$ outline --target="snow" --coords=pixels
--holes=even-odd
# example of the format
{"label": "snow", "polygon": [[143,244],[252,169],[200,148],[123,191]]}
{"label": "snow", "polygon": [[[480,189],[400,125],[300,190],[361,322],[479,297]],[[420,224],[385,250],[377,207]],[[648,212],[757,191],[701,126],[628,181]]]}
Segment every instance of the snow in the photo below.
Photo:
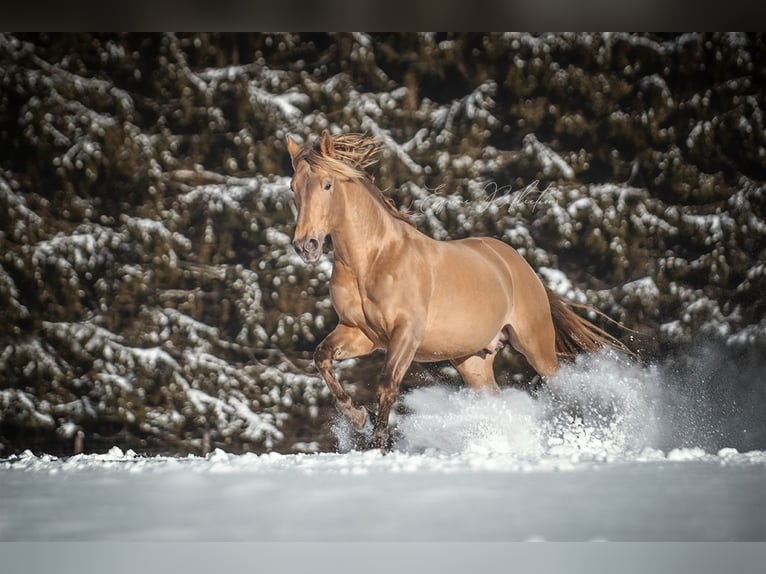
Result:
{"label": "snow", "polygon": [[548,146],[539,141],[534,134],[530,133],[525,136],[523,140],[524,152],[529,155],[535,157],[539,163],[544,175],[550,177],[550,176],[559,175],[564,179],[574,179],[575,173],[572,168],[561,156]]}
{"label": "snow", "polygon": [[557,269],[546,267],[539,267],[538,273],[551,290],[565,298],[574,302],[583,303],[587,300],[585,294],[574,286],[568,277],[564,273]]}
{"label": "snow", "polygon": [[644,302],[651,303],[655,303],[660,296],[660,291],[652,277],[647,276],[627,283],[623,287],[624,291],[632,297],[635,297]]}
{"label": "snow", "polygon": [[309,102],[309,97],[304,94],[293,92],[277,95],[272,94],[263,89],[258,86],[258,82],[251,82],[249,88],[250,100],[253,105],[265,105],[277,108],[284,117],[289,120],[296,120],[302,117],[303,113],[299,106],[306,106]]}
{"label": "snow", "polygon": [[[0,541],[106,540],[395,541],[511,541],[542,540],[707,541],[766,540],[766,450],[741,451],[733,446],[705,446],[703,427],[713,424],[697,412],[686,434],[693,442],[680,440],[674,427],[681,411],[669,411],[663,372],[607,352],[586,358],[561,370],[535,398],[517,389],[507,389],[498,395],[482,395],[441,386],[415,389],[405,396],[405,414],[399,415],[396,446],[390,454],[372,451],[300,454],[233,455],[218,449],[204,457],[148,457],[114,447],[104,454],[84,454],[63,458],[25,453],[0,460]],[[345,430],[337,424],[339,443]],[[303,450],[317,450],[309,442]]]}
{"label": "snow", "polygon": [[114,448],[105,455],[78,455],[65,459],[25,454],[0,463],[3,489],[0,495],[0,539],[5,541],[104,540],[414,541],[601,540],[712,540],[765,539],[766,529],[763,483],[766,476],[765,452],[706,454],[698,449],[674,450],[667,454],[655,453],[645,459],[628,458],[607,464],[554,458],[521,463],[512,455],[382,453],[230,455],[218,450],[203,458],[146,458]]}

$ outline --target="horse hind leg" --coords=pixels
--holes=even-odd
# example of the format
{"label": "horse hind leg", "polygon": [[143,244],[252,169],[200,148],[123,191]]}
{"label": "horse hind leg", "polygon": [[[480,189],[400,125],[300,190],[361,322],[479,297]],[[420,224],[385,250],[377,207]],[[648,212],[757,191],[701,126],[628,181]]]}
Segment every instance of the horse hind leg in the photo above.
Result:
{"label": "horse hind leg", "polygon": [[452,361],[452,364],[460,374],[465,384],[476,391],[488,393],[499,393],[500,389],[495,379],[493,365],[496,354],[485,353],[484,356],[478,355],[473,355]]}
{"label": "horse hind leg", "polygon": [[513,348],[522,354],[540,377],[544,379],[554,374],[558,368],[558,358],[555,351],[555,333],[552,323],[538,325],[534,328],[524,323],[506,326],[506,332]]}

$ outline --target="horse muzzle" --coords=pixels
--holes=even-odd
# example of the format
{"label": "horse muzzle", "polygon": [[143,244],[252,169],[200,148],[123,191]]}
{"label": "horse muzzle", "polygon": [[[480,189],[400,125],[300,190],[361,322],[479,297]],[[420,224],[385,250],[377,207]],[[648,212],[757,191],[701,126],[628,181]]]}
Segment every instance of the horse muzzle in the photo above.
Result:
{"label": "horse muzzle", "polygon": [[322,248],[324,240],[324,234],[320,234],[317,236],[310,236],[300,239],[293,240],[293,247],[301,258],[308,263],[316,262],[322,256]]}

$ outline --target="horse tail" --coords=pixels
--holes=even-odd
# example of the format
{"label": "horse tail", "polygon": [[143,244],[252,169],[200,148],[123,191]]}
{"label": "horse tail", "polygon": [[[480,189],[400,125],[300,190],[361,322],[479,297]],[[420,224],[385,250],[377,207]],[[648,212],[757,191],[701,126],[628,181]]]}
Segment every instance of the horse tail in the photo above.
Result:
{"label": "horse tail", "polygon": [[573,303],[565,300],[546,285],[545,287],[550,304],[552,318],[556,337],[555,350],[558,357],[565,359],[573,359],[578,353],[596,351],[603,347],[610,347],[632,356],[636,356],[627,346],[604,330],[591,322],[575,313],[571,307],[595,312],[613,323],[620,325],[608,316],[589,305]]}

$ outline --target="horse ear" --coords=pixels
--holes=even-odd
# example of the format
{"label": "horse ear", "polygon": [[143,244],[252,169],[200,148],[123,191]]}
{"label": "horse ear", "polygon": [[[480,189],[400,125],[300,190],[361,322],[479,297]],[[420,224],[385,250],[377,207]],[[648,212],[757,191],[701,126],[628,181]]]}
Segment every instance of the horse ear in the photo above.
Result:
{"label": "horse ear", "polygon": [[292,160],[294,160],[298,154],[301,150],[301,147],[289,134],[286,139],[287,141],[287,148]]}
{"label": "horse ear", "polygon": [[323,156],[328,157],[334,157],[334,146],[332,138],[329,133],[325,130],[322,134],[320,142],[320,150]]}

